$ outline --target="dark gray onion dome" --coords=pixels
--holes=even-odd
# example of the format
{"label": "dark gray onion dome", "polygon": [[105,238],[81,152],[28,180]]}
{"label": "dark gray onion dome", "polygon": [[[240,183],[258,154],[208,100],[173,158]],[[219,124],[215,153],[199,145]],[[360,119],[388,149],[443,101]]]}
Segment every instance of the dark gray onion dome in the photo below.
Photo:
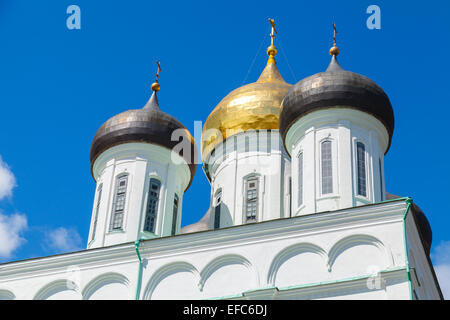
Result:
{"label": "dark gray onion dome", "polygon": [[418,226],[420,237],[422,241],[425,250],[428,255],[430,254],[430,251],[432,243],[432,230],[428,220],[424,213],[420,208],[420,207],[413,203],[412,206],[412,211],[414,215],[414,219],[415,219]]}
{"label": "dark gray onion dome", "polygon": [[[135,142],[141,142],[159,145],[171,150],[184,139],[188,139],[191,143],[190,150],[190,154],[183,155],[182,149],[179,153],[188,163],[191,175],[186,191],[191,184],[196,171],[197,148],[194,139],[184,125],[170,115],[161,111],[157,100],[156,91],[154,91],[150,99],[143,109],[129,110],[121,113],[109,119],[99,128],[94,137],[90,151],[91,173],[94,162],[99,155],[111,147],[126,143]],[[177,141],[172,141],[172,133],[178,129],[183,129],[182,134]]]}
{"label": "dark gray onion dome", "polygon": [[[419,206],[412,202],[411,211],[409,211],[413,214],[414,220],[418,228],[420,238],[424,248],[429,256],[432,243],[432,230],[429,222],[426,216]],[[392,200],[402,198],[400,196],[388,193],[386,193],[386,200]]]}
{"label": "dark gray onion dome", "polygon": [[284,142],[289,128],[300,118],[313,111],[336,107],[353,108],[371,114],[383,123],[387,130],[389,135],[389,143],[386,152],[389,149],[394,129],[394,115],[392,107],[388,97],[382,89],[374,82],[368,78],[359,74],[343,70],[333,54],[331,62],[326,72],[322,72],[303,79],[290,88],[282,103],[279,126],[282,137]]}

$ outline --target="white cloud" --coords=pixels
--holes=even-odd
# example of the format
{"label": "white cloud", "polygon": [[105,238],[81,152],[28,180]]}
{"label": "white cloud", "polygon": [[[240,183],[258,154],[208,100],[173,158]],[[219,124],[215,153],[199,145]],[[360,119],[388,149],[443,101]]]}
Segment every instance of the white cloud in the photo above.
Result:
{"label": "white cloud", "polygon": [[9,168],[9,167],[2,159],[0,155],[0,200],[6,197],[10,197],[12,195],[12,191],[13,189],[16,185],[16,180],[14,175]]}
{"label": "white cloud", "polygon": [[76,251],[81,249],[81,244],[82,240],[76,229],[60,227],[56,229],[51,230],[47,233],[45,237],[45,241],[48,247],[53,250],[59,253]]}
{"label": "white cloud", "polygon": [[0,258],[10,258],[13,251],[17,249],[25,240],[21,235],[23,231],[27,229],[27,219],[25,215],[17,214],[8,215],[4,215],[0,213]]}
{"label": "white cloud", "polygon": [[450,241],[442,241],[434,250],[432,254],[433,263],[436,274],[443,294],[446,300],[450,300]]}

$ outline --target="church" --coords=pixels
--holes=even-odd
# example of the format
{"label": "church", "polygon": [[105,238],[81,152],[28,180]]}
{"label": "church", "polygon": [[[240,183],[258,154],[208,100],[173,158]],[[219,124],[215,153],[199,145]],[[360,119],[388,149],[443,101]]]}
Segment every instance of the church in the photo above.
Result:
{"label": "church", "polygon": [[[68,300],[235,299],[242,300],[265,299],[326,299],[439,300],[443,298],[430,258],[432,232],[426,216],[412,198],[393,195],[386,191],[384,172],[384,156],[389,150],[394,132],[394,112],[388,96],[374,81],[339,64],[335,29],[328,68],[291,85],[284,80],[276,65],[275,22],[269,18],[271,29],[267,64],[256,81],[235,89],[222,99],[204,122],[199,150],[191,134],[176,117],[165,112],[169,108],[158,100],[159,82],[159,65],[151,96],[144,107],[123,112],[107,120],[94,135],[90,151],[91,172],[96,184],[87,250],[0,264],[0,299],[35,300]],[[181,228],[183,195],[190,187],[200,161],[211,186],[209,211],[198,222]]]}

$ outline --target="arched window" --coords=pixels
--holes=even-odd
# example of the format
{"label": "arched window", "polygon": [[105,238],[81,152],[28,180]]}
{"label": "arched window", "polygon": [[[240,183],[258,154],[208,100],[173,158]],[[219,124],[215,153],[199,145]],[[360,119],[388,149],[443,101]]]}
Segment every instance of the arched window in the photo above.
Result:
{"label": "arched window", "polygon": [[244,197],[245,203],[245,219],[246,223],[253,222],[257,222],[258,203],[259,183],[259,177],[251,177],[246,180],[245,185],[245,199]]}
{"label": "arched window", "polygon": [[121,175],[116,178],[115,190],[113,203],[112,210],[112,215],[110,227],[110,230],[120,230],[122,229],[124,213],[126,198],[127,187],[128,181],[128,176],[127,174]]}
{"label": "arched window", "polygon": [[175,235],[177,226],[178,212],[178,205],[179,199],[176,193],[174,196],[173,213],[172,225],[171,232],[172,235]]}
{"label": "arched window", "polygon": [[331,148],[332,146],[332,142],[327,140],[321,143],[321,152],[322,186],[322,194],[326,194],[333,193],[333,188],[332,165],[332,152]]}
{"label": "arched window", "polygon": [[144,231],[155,233],[156,220],[157,216],[158,206],[160,195],[160,190],[161,182],[155,178],[151,178],[149,185],[149,190],[147,203],[146,214],[144,225]]}
{"label": "arched window", "polygon": [[97,200],[95,209],[93,225],[93,229],[91,239],[92,241],[95,237],[97,224],[99,211],[100,204],[101,200],[103,184],[100,184],[97,191]]}
{"label": "arched window", "polygon": [[222,198],[222,191],[220,188],[216,193],[214,201],[215,208],[214,211],[214,229],[216,229],[220,228],[220,213]]}
{"label": "arched window", "polygon": [[366,164],[365,147],[363,143],[359,142],[357,142],[357,187],[358,195],[365,196],[367,195],[366,188]]}
{"label": "arched window", "polygon": [[300,153],[298,157],[298,207],[302,205],[303,203],[303,153]]}

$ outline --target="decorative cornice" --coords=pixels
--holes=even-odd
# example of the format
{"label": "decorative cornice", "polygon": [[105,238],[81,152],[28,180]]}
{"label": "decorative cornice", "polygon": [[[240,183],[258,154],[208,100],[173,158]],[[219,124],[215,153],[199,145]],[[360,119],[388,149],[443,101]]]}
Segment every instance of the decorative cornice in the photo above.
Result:
{"label": "decorative cornice", "polygon": [[[356,207],[329,212],[318,213],[290,218],[284,218],[246,225],[236,226],[220,229],[146,240],[142,241],[140,253],[143,257],[148,259],[166,257],[230,247],[253,243],[268,242],[282,238],[288,238],[354,228],[358,226],[383,224],[402,221],[406,205],[403,199],[389,202]],[[17,278],[35,277],[44,274],[56,274],[62,272],[72,265],[76,265],[82,270],[132,262],[138,262],[135,255],[134,244],[132,242],[123,244],[52,256],[0,264],[0,281],[6,279],[11,280]]]}

